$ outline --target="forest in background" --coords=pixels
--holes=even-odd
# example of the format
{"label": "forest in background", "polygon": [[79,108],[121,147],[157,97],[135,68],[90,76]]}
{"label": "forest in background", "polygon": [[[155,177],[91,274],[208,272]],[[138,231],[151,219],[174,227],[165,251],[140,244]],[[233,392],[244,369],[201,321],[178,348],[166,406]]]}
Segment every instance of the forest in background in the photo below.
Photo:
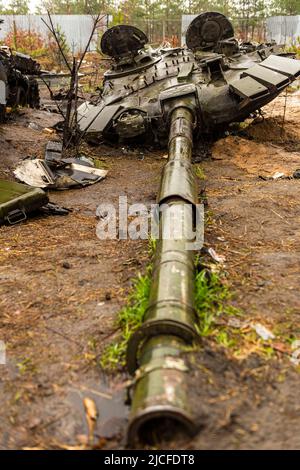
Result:
{"label": "forest in background", "polygon": [[[232,19],[237,18],[243,18],[251,20],[253,18],[263,18],[274,15],[295,15],[300,14],[300,0],[202,0],[98,0],[41,0],[40,4],[34,13],[42,14],[48,10],[53,14],[95,14],[99,12],[112,15],[114,22],[129,22],[133,23],[143,20],[150,20],[155,19],[159,20],[178,19],[183,14],[195,14],[205,11],[219,11],[227,15]],[[5,7],[2,0],[0,0],[0,14],[28,14],[30,11],[29,4],[29,0],[12,0]]]}
{"label": "forest in background", "polygon": [[[107,27],[122,23],[135,25],[146,33],[150,43],[157,44],[167,42],[174,46],[179,45],[181,40],[181,18],[183,14],[198,14],[204,11],[218,11],[229,17],[233,24],[236,36],[243,40],[255,40],[263,43],[266,39],[265,18],[276,15],[295,15],[300,14],[300,0],[179,0],[42,0],[34,13],[43,14],[48,11],[52,14],[89,14],[94,15],[100,13],[109,15],[109,21]],[[52,64],[56,60],[55,48],[50,39],[47,45],[39,33],[32,31],[12,31],[3,42],[14,49],[33,55],[38,58],[50,55],[53,59]],[[12,0],[8,3],[0,0],[0,14],[30,14],[29,0]],[[62,31],[58,31],[63,41],[65,36]],[[99,44],[101,36],[101,31],[99,31]]]}

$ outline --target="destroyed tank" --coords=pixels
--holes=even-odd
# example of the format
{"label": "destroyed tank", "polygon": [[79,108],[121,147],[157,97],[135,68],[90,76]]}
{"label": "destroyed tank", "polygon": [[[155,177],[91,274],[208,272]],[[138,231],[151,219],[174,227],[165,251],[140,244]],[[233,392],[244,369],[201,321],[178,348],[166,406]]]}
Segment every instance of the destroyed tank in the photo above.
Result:
{"label": "destroyed tank", "polygon": [[3,122],[5,118],[6,107],[27,106],[34,108],[38,108],[40,102],[38,84],[36,76],[40,74],[40,65],[29,56],[17,52],[13,53],[8,47],[2,46],[0,49],[0,122]]}
{"label": "destroyed tank", "polygon": [[166,433],[174,440],[176,429],[192,435],[204,426],[201,418],[195,416],[189,393],[187,376],[190,371],[190,363],[187,359],[187,347],[198,341],[199,321],[195,307],[195,255],[201,248],[195,235],[204,218],[198,217],[198,189],[192,163],[193,142],[203,135],[242,120],[271,101],[300,74],[300,62],[285,55],[281,48],[273,44],[255,45],[241,44],[235,39],[232,24],[223,14],[208,11],[196,17],[189,26],[186,35],[186,47],[151,49],[145,34],[134,26],[118,25],[106,31],[101,40],[102,52],[112,58],[111,69],[104,74],[103,88],[101,94],[78,108],[78,125],[81,135],[94,142],[108,141],[119,144],[155,144],[168,147],[168,159],[163,169],[158,197],[158,234],[151,276],[150,293],[142,324],[129,338],[127,353],[127,366],[134,379],[130,388],[131,406],[127,437],[130,446],[135,446],[138,440],[152,444],[162,443]]}
{"label": "destroyed tank", "polygon": [[187,29],[186,36],[186,47],[152,49],[145,34],[134,26],[121,25],[110,28],[104,34],[101,41],[101,51],[112,59],[111,68],[104,75],[103,87],[101,93],[90,101],[82,104],[78,110],[78,127],[88,140],[101,141],[105,140],[117,143],[156,143],[162,146],[167,144],[169,127],[169,102],[182,99],[188,100],[195,113],[194,138],[204,133],[211,133],[218,128],[223,128],[232,122],[241,121],[272,100],[300,74],[300,62],[285,56],[283,50],[275,44],[266,44],[256,45],[248,43],[240,44],[234,37],[234,31],[231,23],[224,15],[214,12],[206,12],[195,18]]}

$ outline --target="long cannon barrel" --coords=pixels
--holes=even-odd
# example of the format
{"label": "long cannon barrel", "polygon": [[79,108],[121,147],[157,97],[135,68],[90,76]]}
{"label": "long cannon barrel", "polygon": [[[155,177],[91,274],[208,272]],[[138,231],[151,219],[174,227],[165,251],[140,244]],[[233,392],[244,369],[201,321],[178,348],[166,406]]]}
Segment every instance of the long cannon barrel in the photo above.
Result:
{"label": "long cannon barrel", "polygon": [[190,407],[186,387],[186,376],[188,368],[183,357],[184,349],[197,338],[195,326],[194,288],[194,252],[191,248],[195,238],[195,216],[197,200],[196,184],[191,162],[193,142],[193,129],[195,117],[192,109],[181,104],[170,112],[170,127],[168,153],[168,161],[163,170],[158,200],[160,208],[159,229],[159,238],[153,268],[149,302],[141,328],[133,335],[128,345],[127,362],[129,371],[135,374],[132,398],[132,405],[128,431],[128,442],[133,445],[136,441],[147,440],[147,435],[153,424],[158,434],[165,431],[164,426],[167,422],[169,431],[174,432],[174,425],[178,424],[190,433],[195,432],[196,427]]}

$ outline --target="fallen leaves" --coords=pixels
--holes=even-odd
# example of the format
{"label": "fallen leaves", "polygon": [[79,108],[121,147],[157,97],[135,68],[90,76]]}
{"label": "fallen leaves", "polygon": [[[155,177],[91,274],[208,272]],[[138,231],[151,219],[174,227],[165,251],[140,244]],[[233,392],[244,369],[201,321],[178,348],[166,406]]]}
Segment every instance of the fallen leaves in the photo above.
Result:
{"label": "fallen leaves", "polygon": [[94,437],[94,431],[98,416],[98,413],[97,408],[95,402],[91,399],[87,397],[83,399],[83,401],[88,427],[88,441],[90,445],[93,445]]}

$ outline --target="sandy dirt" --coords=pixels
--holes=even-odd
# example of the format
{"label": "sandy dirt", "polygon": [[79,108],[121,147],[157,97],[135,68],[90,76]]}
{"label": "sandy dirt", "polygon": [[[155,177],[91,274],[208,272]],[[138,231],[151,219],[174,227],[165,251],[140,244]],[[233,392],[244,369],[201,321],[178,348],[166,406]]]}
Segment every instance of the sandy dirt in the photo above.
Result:
{"label": "sandy dirt", "polygon": [[[165,152],[135,151],[130,152],[104,147],[90,150],[101,159],[109,174],[105,180],[88,188],[50,193],[51,200],[74,210],[67,216],[38,216],[16,227],[0,227],[0,339],[5,341],[7,349],[7,365],[1,365],[0,390],[0,448],[69,448],[86,442],[87,426],[83,403],[85,397],[93,398],[100,414],[95,431],[95,446],[99,448],[122,448],[125,444],[125,433],[128,411],[125,405],[126,373],[106,374],[98,363],[103,348],[118,336],[115,323],[116,314],[125,303],[132,277],[143,270],[148,260],[147,241],[99,241],[96,236],[96,207],[103,202],[117,203],[119,195],[127,195],[129,202],[155,203]],[[300,448],[300,372],[289,360],[291,338],[300,338],[299,262],[300,258],[299,201],[300,181],[291,179],[265,180],[279,170],[288,176],[300,167],[300,93],[288,94],[285,118],[283,123],[285,96],[280,97],[266,108],[265,119],[235,134],[217,140],[212,147],[212,156],[201,163],[206,179],[200,183],[207,196],[210,220],[206,228],[206,244],[226,257],[224,268],[234,296],[234,305],[243,311],[243,321],[258,321],[274,332],[278,346],[270,358],[258,351],[256,340],[242,342],[239,354],[209,339],[203,340],[202,350],[194,354],[189,378],[193,404],[201,429],[195,439],[173,442],[172,447],[200,449],[235,448]],[[19,159],[27,155],[42,156],[50,135],[28,128],[28,123],[33,121],[45,127],[54,125],[58,116],[44,111],[24,110],[14,121],[1,126],[0,177],[12,179],[12,170]],[[221,319],[231,335],[227,318]]]}

